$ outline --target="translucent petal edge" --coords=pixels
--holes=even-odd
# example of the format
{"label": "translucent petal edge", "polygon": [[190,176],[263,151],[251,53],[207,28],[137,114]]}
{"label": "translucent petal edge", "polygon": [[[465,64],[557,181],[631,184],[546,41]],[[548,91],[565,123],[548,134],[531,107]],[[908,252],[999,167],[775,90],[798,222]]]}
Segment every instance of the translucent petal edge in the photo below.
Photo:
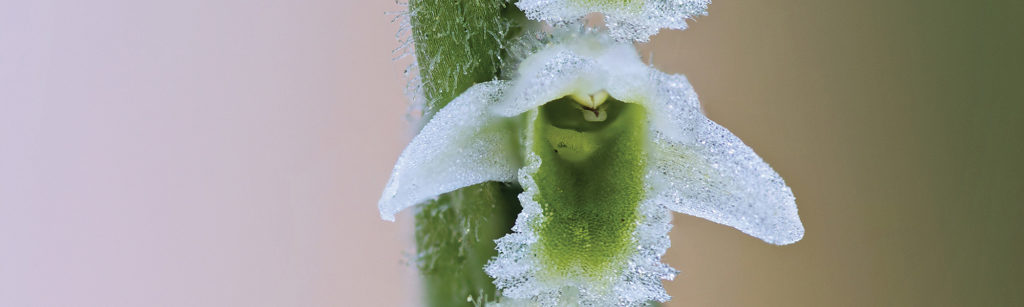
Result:
{"label": "translucent petal edge", "polygon": [[658,85],[658,91],[650,102],[651,116],[652,154],[649,178],[653,188],[654,200],[675,211],[691,215],[729,226],[769,243],[780,245],[789,244],[800,240],[804,234],[793,193],[781,177],[767,163],[730,131],[707,118],[700,109],[696,94],[684,76],[670,75],[651,69],[650,82]]}
{"label": "translucent petal edge", "polygon": [[509,118],[497,116],[488,111],[499,99],[509,84],[505,81],[494,81],[475,85],[464,92],[436,114],[413,139],[400,156],[378,203],[381,219],[393,221],[395,214],[407,208],[460,188],[488,181],[511,182],[521,165],[517,152],[516,137]]}

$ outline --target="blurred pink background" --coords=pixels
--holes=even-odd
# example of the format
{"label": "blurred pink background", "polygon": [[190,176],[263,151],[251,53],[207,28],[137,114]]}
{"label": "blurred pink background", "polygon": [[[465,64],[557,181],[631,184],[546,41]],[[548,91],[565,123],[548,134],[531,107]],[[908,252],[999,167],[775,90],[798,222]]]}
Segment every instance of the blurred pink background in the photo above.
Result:
{"label": "blurred pink background", "polygon": [[394,223],[380,221],[375,203],[407,136],[401,63],[391,61],[397,27],[384,12],[400,10],[390,1],[143,1],[104,0],[98,1],[0,1],[0,306],[390,306],[414,303],[415,272],[401,263],[409,247],[409,217]]}

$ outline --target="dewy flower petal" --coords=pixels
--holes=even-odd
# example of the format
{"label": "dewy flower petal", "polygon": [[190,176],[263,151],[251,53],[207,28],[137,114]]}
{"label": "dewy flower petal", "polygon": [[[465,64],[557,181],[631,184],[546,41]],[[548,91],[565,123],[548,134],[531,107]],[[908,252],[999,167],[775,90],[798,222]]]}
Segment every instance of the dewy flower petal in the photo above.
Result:
{"label": "dewy flower petal", "polygon": [[675,271],[659,261],[670,243],[668,236],[672,210],[728,225],[775,245],[797,242],[804,235],[792,192],[772,169],[732,133],[703,116],[695,92],[683,76],[664,74],[642,63],[630,43],[617,43],[604,34],[562,32],[552,42],[521,61],[513,81],[497,81],[476,85],[439,113],[402,155],[380,205],[385,219],[401,209],[452,190],[484,181],[517,181],[525,191],[518,196],[522,207],[512,232],[497,241],[499,255],[485,267],[504,296],[513,301],[527,300],[545,306],[572,304],[637,306],[652,300],[668,300],[660,280],[674,278]]}
{"label": "dewy flower petal", "polygon": [[520,0],[516,4],[531,19],[545,21],[557,25],[576,21],[590,13],[601,13],[605,15],[606,24],[613,37],[626,40],[647,41],[649,37],[657,33],[661,28],[676,29],[686,29],[686,20],[699,15],[706,15],[710,0]]}
{"label": "dewy flower petal", "polygon": [[788,244],[799,240],[803,234],[792,193],[778,174],[737,137],[702,114],[696,93],[684,76],[666,74],[643,64],[630,44],[612,42],[597,34],[585,34],[558,44],[553,44],[539,51],[521,63],[517,79],[493,108],[498,114],[509,116],[527,111],[576,92],[592,93],[604,89],[613,97],[621,101],[640,104],[647,108],[651,143],[647,146],[651,156],[648,182],[652,189],[651,196],[657,198],[670,209],[728,225],[773,244]]}
{"label": "dewy flower petal", "polygon": [[488,181],[512,182],[522,161],[518,156],[518,140],[510,128],[513,123],[506,118],[490,116],[487,111],[492,104],[496,103],[506,85],[502,80],[477,85],[470,88],[437,113],[405,149],[395,166],[391,177],[378,204],[382,219],[393,220],[396,213],[406,208],[460,188]]}
{"label": "dewy flower petal", "polygon": [[737,137],[702,114],[694,90],[683,76],[675,76],[653,71],[650,80],[659,90],[647,105],[662,112],[652,113],[651,126],[653,141],[651,145],[651,167],[648,180],[652,188],[651,197],[671,210],[707,219],[714,222],[734,227],[748,234],[773,244],[782,245],[798,241],[804,236],[804,229],[799,219],[793,193],[776,172]]}

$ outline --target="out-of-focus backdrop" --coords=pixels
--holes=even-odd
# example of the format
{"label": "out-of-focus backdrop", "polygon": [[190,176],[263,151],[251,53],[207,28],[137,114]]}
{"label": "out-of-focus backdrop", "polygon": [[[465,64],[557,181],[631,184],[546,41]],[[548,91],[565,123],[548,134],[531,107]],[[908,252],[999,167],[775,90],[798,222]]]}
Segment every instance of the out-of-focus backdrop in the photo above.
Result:
{"label": "out-of-focus backdrop", "polygon": [[[375,204],[394,162],[411,133],[406,123],[403,70],[409,59],[392,61],[398,24],[390,22],[402,8],[388,1],[37,1],[0,1],[0,306],[417,306],[416,273],[405,262],[410,252],[410,214],[400,215],[396,224],[379,220]],[[726,227],[687,216],[677,215],[667,262],[683,272],[665,285],[674,299],[666,306],[1024,306],[1024,162],[1024,1],[882,0],[854,1],[784,0],[780,1],[718,1],[686,31],[664,31],[640,49],[660,70],[686,74],[697,90],[709,116],[743,138],[785,178],[794,191],[808,234],[792,246],[773,247]]]}

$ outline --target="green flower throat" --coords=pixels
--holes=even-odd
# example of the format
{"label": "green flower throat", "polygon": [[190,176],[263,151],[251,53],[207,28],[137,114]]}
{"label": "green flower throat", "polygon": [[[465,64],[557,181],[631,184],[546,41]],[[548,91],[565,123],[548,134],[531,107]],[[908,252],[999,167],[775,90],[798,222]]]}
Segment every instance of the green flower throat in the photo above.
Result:
{"label": "green flower throat", "polygon": [[640,104],[626,103],[612,99],[595,104],[566,97],[549,103],[540,108],[534,126],[534,145],[532,149],[542,161],[538,171],[532,176],[540,190],[534,200],[541,205],[544,217],[538,229],[541,259],[546,262],[547,274],[552,278],[577,276],[595,279],[621,269],[635,247],[632,237],[639,219],[638,206],[645,193],[643,179],[647,162],[645,144],[647,134],[645,109]]}

